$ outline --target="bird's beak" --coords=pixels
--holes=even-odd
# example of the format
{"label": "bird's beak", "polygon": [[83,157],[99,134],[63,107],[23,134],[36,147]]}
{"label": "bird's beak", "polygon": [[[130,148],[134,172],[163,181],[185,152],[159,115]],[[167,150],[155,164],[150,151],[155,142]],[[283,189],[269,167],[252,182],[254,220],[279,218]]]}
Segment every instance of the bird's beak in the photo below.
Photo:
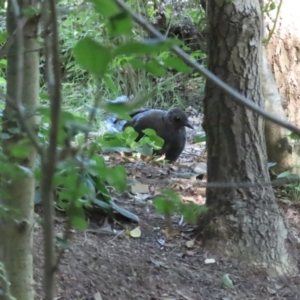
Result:
{"label": "bird's beak", "polygon": [[193,126],[188,123],[184,126],[191,128],[192,129],[194,129]]}

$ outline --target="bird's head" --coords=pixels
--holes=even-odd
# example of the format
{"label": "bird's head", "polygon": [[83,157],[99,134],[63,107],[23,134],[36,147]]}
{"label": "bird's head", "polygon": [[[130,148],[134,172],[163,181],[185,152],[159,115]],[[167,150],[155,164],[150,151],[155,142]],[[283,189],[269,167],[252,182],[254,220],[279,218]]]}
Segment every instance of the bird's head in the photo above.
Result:
{"label": "bird's head", "polygon": [[192,125],[189,124],[188,119],[185,113],[179,108],[173,108],[168,111],[168,118],[171,123],[177,128],[183,127],[185,126],[190,128],[193,129]]}

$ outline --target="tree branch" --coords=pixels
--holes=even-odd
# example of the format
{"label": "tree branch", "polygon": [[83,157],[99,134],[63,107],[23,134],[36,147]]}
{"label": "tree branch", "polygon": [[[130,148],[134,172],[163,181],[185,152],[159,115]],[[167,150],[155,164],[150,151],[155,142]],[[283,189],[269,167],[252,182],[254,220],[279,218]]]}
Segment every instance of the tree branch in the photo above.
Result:
{"label": "tree branch", "polygon": [[53,181],[56,169],[57,155],[57,147],[60,117],[62,97],[61,92],[61,75],[59,55],[58,34],[58,30],[56,6],[56,0],[50,0],[48,1],[44,1],[43,10],[43,16],[45,35],[45,46],[46,68],[46,73],[48,88],[50,96],[50,116],[51,124],[50,122],[49,145],[46,154],[42,160],[42,179],[41,186],[44,215],[43,229],[44,233],[44,251],[45,255],[44,272],[44,286],[45,300],[51,300],[54,298],[55,272],[54,226],[54,216]]}

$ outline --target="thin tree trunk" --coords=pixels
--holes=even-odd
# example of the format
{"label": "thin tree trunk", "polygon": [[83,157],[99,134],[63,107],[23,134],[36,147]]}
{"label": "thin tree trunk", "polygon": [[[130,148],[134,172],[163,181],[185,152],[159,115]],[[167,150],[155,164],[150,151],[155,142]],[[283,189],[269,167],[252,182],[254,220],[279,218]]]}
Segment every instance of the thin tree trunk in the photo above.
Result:
{"label": "thin tree trunk", "polygon": [[[15,129],[20,127],[15,114],[6,101],[3,120],[3,132],[12,136],[8,139],[4,139],[2,144],[4,152],[12,169],[10,173],[6,172],[3,177],[1,203],[9,209],[1,220],[0,227],[0,238],[3,250],[3,259],[9,280],[11,284],[10,290],[12,295],[19,300],[29,300],[34,299],[33,278],[33,254],[32,243],[34,220],[33,216],[34,210],[34,203],[35,181],[33,177],[24,173],[18,176],[16,172],[18,165],[32,170],[35,166],[36,152],[34,146],[29,146],[29,153],[28,157],[18,158],[11,153],[11,148],[17,145],[20,141],[24,141],[24,135],[21,133],[15,133]],[[7,79],[7,98],[17,104],[18,92],[19,87],[17,77],[20,71],[23,73],[23,87],[21,97],[22,104],[28,108],[35,108],[38,104],[39,82],[39,56],[37,40],[38,30],[38,18],[32,17],[24,27],[24,51],[21,52],[24,57],[24,67],[21,71],[18,65],[17,52],[18,50],[16,38],[8,52]],[[12,1],[8,1],[7,18],[7,26],[8,36],[10,37],[16,29],[16,24],[12,6]],[[34,116],[26,120],[29,127],[33,128],[37,125],[37,120]],[[32,8],[32,3],[19,2],[20,7],[24,9]]]}
{"label": "thin tree trunk", "polygon": [[[269,181],[264,131],[264,120],[256,114],[235,102],[221,90],[208,80],[206,86],[204,103],[205,125],[207,137],[208,167],[208,182],[244,182],[257,183],[257,187],[245,189],[234,188],[220,189],[207,189],[207,202],[210,212],[207,217],[199,220],[206,246],[212,249],[222,249],[221,251],[246,260],[253,267],[266,268],[270,275],[287,274],[295,274],[297,270],[297,262],[290,248],[288,231],[284,216],[277,204],[271,187],[263,187],[259,185],[260,181]],[[222,1],[212,0],[207,3],[209,34],[208,68],[225,82],[249,98],[254,100],[257,104],[263,106],[261,79],[262,39],[261,35],[262,17],[259,1],[243,0]]]}

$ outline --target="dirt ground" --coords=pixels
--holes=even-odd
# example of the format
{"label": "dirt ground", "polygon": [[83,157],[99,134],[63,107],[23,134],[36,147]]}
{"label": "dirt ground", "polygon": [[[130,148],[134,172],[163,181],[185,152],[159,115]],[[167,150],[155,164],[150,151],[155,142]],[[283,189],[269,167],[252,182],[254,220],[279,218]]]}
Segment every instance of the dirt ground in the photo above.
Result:
{"label": "dirt ground", "polygon": [[[166,219],[155,211],[151,198],[163,187],[167,185],[177,190],[186,201],[205,202],[205,194],[201,188],[197,188],[195,183],[197,179],[189,174],[195,173],[195,166],[205,160],[203,153],[203,146],[193,144],[189,141],[182,156],[174,166],[166,165],[162,166],[149,162],[138,162],[133,159],[126,160],[119,156],[129,173],[129,178],[136,181],[135,192],[116,196],[116,202],[121,206],[136,214],[140,219],[139,224],[114,220],[110,222],[100,214],[94,213],[89,213],[89,229],[85,232],[73,232],[70,248],[66,252],[61,263],[57,276],[56,299],[65,300],[73,299],[100,300],[126,299],[169,300],[242,300],[268,300],[299,299],[300,278],[286,279],[270,279],[262,272],[257,272],[246,267],[243,262],[228,258],[224,255],[214,256],[205,250],[200,240],[193,240],[193,226],[182,223],[180,216],[172,216],[172,224],[175,230],[173,234],[168,233]],[[42,299],[42,291],[41,280],[43,276],[42,265],[43,250],[42,245],[42,233],[40,227],[36,227],[34,234],[35,243],[34,248],[35,277],[36,299]],[[298,224],[299,208],[294,205],[285,205],[284,209],[289,219]],[[63,234],[65,223],[63,215],[58,215],[56,221],[56,232],[59,237]],[[134,238],[127,232],[139,226],[142,236]],[[224,278],[225,274],[229,276],[234,287],[226,287]],[[210,264],[206,259],[215,259]],[[108,164],[111,158],[106,157]],[[190,141],[193,134],[189,133]]]}

